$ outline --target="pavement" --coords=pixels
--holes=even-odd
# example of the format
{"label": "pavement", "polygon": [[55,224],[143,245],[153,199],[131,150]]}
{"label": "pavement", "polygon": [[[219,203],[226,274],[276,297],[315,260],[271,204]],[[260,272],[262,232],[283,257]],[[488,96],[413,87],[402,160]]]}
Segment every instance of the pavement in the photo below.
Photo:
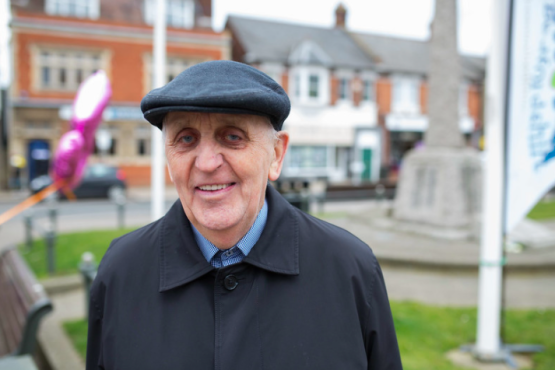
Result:
{"label": "pavement", "polygon": [[[378,259],[382,268],[390,299],[402,301],[416,301],[432,305],[451,306],[477,306],[480,245],[478,241],[446,241],[378,226],[392,205],[386,201],[354,201],[350,202],[328,202],[318,209],[328,221],[346,229],[364,241],[371,247]],[[555,248],[526,249],[519,253],[507,254],[507,264],[504,275],[504,305],[509,308],[532,308],[540,310],[555,308]],[[57,342],[58,349],[48,349],[52,354],[50,360],[56,364],[55,369],[81,369],[82,365],[61,329],[61,322],[85,316],[84,299],[80,277],[76,276],[47,280],[42,283],[54,302],[56,310],[41,327],[40,340],[47,347]],[[60,232],[101,229],[117,227],[117,216],[114,208],[113,215],[96,216],[59,214],[58,223]],[[22,220],[11,220],[0,228],[0,248],[22,242],[24,234]],[[150,215],[146,212],[127,213],[126,225],[143,225],[150,222]],[[147,202],[150,198],[150,191],[147,187],[129,190],[128,197],[131,201]],[[26,195],[22,192],[0,193],[0,205],[25,199]],[[169,187],[165,194],[168,201],[178,198],[175,190]],[[555,221],[544,224],[555,229]],[[68,357],[61,354],[69,353]]]}
{"label": "pavement", "polygon": [[[405,301],[416,301],[432,305],[449,306],[477,306],[480,251],[480,241],[434,239],[418,234],[412,234],[378,226],[383,223],[392,204],[385,202],[358,201],[357,202],[326,203],[322,212],[329,215],[338,214],[342,216],[329,219],[330,222],[346,229],[368,244],[372,249],[381,265],[390,299]],[[504,270],[504,304],[509,308],[533,308],[540,309],[555,308],[555,248],[541,248],[536,249],[525,249],[519,253],[506,253],[507,264]],[[555,230],[555,220],[544,223]]]}

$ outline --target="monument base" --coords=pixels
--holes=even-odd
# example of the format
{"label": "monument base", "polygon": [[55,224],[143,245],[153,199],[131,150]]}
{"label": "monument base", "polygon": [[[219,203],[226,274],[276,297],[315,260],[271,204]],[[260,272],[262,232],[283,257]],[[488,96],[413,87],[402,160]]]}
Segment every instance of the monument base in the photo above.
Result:
{"label": "monument base", "polygon": [[478,238],[481,211],[482,167],[480,153],[472,148],[454,148],[428,147],[411,151],[404,158],[402,165],[392,217],[397,227],[432,236],[450,239]]}
{"label": "monument base", "polygon": [[480,236],[479,233],[480,224],[473,225],[469,227],[453,228],[455,227],[439,227],[420,222],[415,222],[398,220],[391,217],[383,218],[376,218],[372,220],[372,225],[380,229],[396,232],[410,233],[438,239],[453,240],[478,240]]}

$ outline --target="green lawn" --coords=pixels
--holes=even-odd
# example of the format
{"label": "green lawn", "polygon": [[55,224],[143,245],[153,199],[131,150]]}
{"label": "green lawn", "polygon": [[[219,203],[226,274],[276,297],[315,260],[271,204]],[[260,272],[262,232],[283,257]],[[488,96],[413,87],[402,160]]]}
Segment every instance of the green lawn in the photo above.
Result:
{"label": "green lawn", "polygon": [[[391,302],[404,370],[464,370],[451,364],[445,356],[446,352],[463,344],[475,342],[476,318],[476,309],[470,309],[433,307],[415,303]],[[520,343],[541,344],[545,346],[545,351],[534,356],[535,370],[555,370],[555,310],[546,311],[532,310],[524,311],[508,311],[506,317],[507,325],[506,329],[507,341],[511,343]],[[86,338],[87,326],[84,320],[65,322],[64,326],[80,354],[84,357],[86,350]]]}
{"label": "green lawn", "polygon": [[86,350],[87,336],[88,326],[85,320],[79,320],[75,321],[65,322],[63,325],[66,331],[78,352],[84,360],[86,357]]}
{"label": "green lawn", "polygon": [[[93,252],[97,263],[100,261],[109,246],[111,240],[133,230],[133,228],[128,229],[92,231],[63,234],[58,235],[55,246],[56,275],[64,275],[78,273],[78,265],[84,252]],[[34,240],[33,247],[29,249],[22,244],[19,247],[20,252],[36,275],[38,279],[48,277],[46,255],[46,246],[43,239]]]}
{"label": "green lawn", "polygon": [[531,219],[538,220],[551,219],[555,219],[555,199],[550,201],[540,201],[530,212],[527,217]]}
{"label": "green lawn", "polygon": [[[407,303],[391,302],[399,344],[405,370],[460,370],[454,366],[443,356],[446,352],[457,347],[461,344],[475,342],[476,328],[476,309],[448,308],[432,307],[414,303]],[[555,310],[546,311],[542,310],[509,310],[506,314],[506,342],[513,343],[543,344],[546,348],[543,353],[536,354],[533,358],[536,370],[550,370],[555,369]]]}

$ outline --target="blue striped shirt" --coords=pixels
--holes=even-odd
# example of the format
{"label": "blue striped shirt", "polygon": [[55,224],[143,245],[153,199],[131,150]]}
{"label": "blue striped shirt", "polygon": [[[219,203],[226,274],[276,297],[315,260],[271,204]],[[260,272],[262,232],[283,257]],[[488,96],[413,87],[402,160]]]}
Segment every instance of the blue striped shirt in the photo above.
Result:
{"label": "blue striped shirt", "polygon": [[191,224],[195,239],[202,253],[208,262],[214,267],[219,268],[241,262],[249,253],[260,237],[265,226],[268,212],[268,206],[265,199],[263,206],[251,228],[235,246],[227,250],[220,250],[208,240]]}

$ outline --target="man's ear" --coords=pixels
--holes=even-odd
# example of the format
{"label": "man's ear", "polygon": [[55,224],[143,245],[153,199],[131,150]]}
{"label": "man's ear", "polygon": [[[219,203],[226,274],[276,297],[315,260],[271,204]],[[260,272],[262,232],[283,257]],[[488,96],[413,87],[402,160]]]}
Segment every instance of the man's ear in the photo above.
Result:
{"label": "man's ear", "polygon": [[289,139],[288,133],[280,130],[277,134],[278,138],[275,142],[274,147],[274,153],[273,160],[270,166],[268,177],[269,181],[275,181],[279,178],[283,164],[283,161],[287,150]]}

